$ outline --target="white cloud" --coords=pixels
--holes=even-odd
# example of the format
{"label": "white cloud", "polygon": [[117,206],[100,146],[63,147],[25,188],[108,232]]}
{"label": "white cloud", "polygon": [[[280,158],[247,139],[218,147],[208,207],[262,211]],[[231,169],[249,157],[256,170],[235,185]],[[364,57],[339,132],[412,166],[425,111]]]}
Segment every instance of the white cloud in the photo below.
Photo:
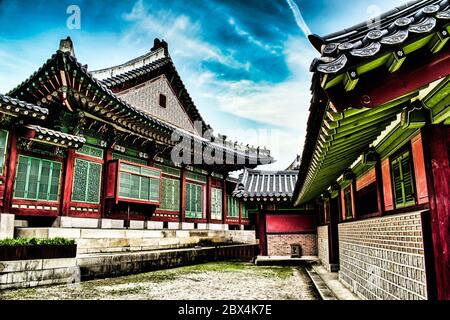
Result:
{"label": "white cloud", "polygon": [[311,32],[302,15],[300,10],[298,6],[295,2],[294,0],[286,0],[290,8],[293,13],[295,19],[298,26],[304,34],[306,36],[310,35],[312,33]]}

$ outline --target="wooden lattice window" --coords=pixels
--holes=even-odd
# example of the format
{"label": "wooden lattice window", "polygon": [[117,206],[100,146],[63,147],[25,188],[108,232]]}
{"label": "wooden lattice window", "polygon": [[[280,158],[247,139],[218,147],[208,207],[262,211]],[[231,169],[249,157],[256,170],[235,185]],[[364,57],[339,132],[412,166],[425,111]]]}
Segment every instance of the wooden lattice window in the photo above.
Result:
{"label": "wooden lattice window", "polygon": [[197,184],[190,183],[186,183],[186,195],[185,199],[186,213],[186,218],[195,218],[199,219],[203,218],[203,194],[204,186]]}
{"label": "wooden lattice window", "polygon": [[120,173],[119,196],[121,198],[142,201],[160,202],[160,172],[147,167],[143,167],[126,163],[120,163]]}
{"label": "wooden lattice window", "polygon": [[74,179],[72,193],[72,201],[79,202],[98,204],[100,201],[100,192],[102,177],[101,178],[102,169],[102,165],[98,163],[90,161],[79,159],[75,159],[74,174]]}
{"label": "wooden lattice window", "polygon": [[395,204],[397,208],[409,206],[415,204],[413,176],[410,155],[409,151],[406,151],[399,156],[395,158],[391,161],[391,165],[393,188],[394,192]]}
{"label": "wooden lattice window", "polygon": [[171,178],[163,177],[162,180],[162,187],[160,207],[159,208],[163,210],[179,211],[180,185],[180,181]]}
{"label": "wooden lattice window", "polygon": [[227,195],[227,215],[228,217],[237,218],[239,217],[239,203],[238,199],[234,198],[230,195]]}
{"label": "wooden lattice window", "polygon": [[60,185],[60,181],[62,166],[60,162],[53,161],[20,155],[18,161],[14,192],[14,199],[38,200],[47,201],[58,201]]}
{"label": "wooden lattice window", "polygon": [[221,220],[222,218],[222,190],[217,188],[211,188],[211,218],[215,220]]}
{"label": "wooden lattice window", "polygon": [[8,131],[4,130],[0,130],[0,175],[3,175],[4,173],[5,162],[7,147],[8,135]]}
{"label": "wooden lattice window", "polygon": [[103,157],[103,150],[98,148],[86,145],[84,145],[84,146],[75,152],[78,154],[80,154],[93,157],[96,158],[102,159]]}
{"label": "wooden lattice window", "polygon": [[353,218],[352,201],[352,197],[351,186],[349,186],[345,189],[344,190],[344,201],[345,213],[345,217],[346,219],[350,219]]}

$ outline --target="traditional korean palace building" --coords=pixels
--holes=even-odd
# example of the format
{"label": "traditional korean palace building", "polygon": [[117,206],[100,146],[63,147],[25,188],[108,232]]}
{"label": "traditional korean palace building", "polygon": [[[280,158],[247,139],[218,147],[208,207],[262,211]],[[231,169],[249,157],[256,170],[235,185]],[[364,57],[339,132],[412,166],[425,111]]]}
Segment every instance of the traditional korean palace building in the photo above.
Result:
{"label": "traditional korean palace building", "polygon": [[270,171],[246,169],[241,176],[232,196],[244,202],[245,206],[255,220],[257,237],[260,245],[260,255],[281,257],[292,256],[293,246],[299,246],[298,256],[317,256],[317,235],[315,209],[315,205],[305,205],[300,208],[293,208],[292,203],[293,190],[297,181],[298,169],[295,161],[286,171]]}
{"label": "traditional korean palace building", "polygon": [[[244,203],[230,197],[237,182],[227,176],[230,172],[273,162],[269,151],[227,141],[220,135],[207,138],[203,134],[212,128],[204,122],[181,79],[169,54],[167,43],[156,39],[151,52],[120,65],[102,70],[90,72],[87,66],[77,61],[71,38],[61,41],[60,49],[26,80],[6,95],[0,95],[0,212],[15,214],[16,219],[26,221],[27,226],[94,227],[117,226],[138,225],[142,228],[231,229],[251,228],[247,209]],[[180,145],[181,140],[185,148],[175,154],[181,159],[175,160],[171,152]]]}
{"label": "traditional korean palace building", "polygon": [[293,197],[295,205],[314,203],[318,208],[318,251],[323,264],[333,270],[339,270],[339,278],[359,295],[369,299],[450,299],[450,166],[450,46],[450,2],[446,0],[414,1],[385,13],[375,24],[363,23],[324,37],[313,35],[308,39],[322,56],[312,61],[312,98],[305,145],[301,161],[298,180]]}

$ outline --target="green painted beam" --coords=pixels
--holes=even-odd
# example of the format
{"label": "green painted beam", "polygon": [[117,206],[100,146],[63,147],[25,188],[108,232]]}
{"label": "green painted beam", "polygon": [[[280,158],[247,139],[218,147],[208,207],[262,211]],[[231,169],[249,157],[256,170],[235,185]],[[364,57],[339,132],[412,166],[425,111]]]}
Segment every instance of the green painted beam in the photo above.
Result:
{"label": "green painted beam", "polygon": [[404,51],[401,49],[394,51],[386,64],[390,73],[394,73],[394,72],[398,71],[403,64],[406,59],[406,55]]}

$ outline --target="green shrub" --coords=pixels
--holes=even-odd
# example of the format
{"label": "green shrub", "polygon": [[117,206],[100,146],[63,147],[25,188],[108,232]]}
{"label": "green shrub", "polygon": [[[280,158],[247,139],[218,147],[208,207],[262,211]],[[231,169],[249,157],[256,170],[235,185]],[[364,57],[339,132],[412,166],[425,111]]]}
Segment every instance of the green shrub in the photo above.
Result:
{"label": "green shrub", "polygon": [[20,238],[8,239],[0,240],[0,246],[21,246],[28,245],[26,246],[39,245],[71,245],[76,244],[74,240],[63,238],[57,237],[55,238],[46,239],[28,238]]}

